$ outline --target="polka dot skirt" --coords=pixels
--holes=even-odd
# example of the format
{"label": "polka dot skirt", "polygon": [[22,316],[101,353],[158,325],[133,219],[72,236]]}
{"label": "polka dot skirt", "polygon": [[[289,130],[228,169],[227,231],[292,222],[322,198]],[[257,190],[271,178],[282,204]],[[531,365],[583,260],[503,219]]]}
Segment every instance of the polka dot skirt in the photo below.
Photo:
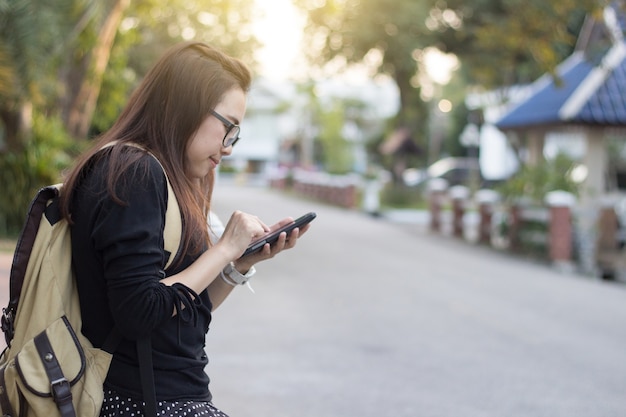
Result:
{"label": "polka dot skirt", "polygon": [[[228,417],[226,414],[214,407],[211,403],[204,401],[177,401],[173,402],[163,401],[157,401],[157,417]],[[144,402],[121,396],[114,391],[110,390],[105,390],[104,395],[104,399],[99,417],[146,417],[144,413]]]}

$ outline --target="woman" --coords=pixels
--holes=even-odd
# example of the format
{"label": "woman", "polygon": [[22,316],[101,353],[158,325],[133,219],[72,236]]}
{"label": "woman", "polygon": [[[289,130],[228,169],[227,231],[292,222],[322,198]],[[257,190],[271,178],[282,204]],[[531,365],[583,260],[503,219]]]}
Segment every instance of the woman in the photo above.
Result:
{"label": "woman", "polygon": [[[239,137],[239,123],[244,117],[247,93],[251,80],[249,70],[240,62],[205,44],[191,42],[178,45],[169,50],[148,73],[111,129],[103,134],[94,148],[82,156],[66,179],[62,215],[71,220],[73,261],[81,304],[84,335],[97,347],[101,347],[114,328],[121,335],[105,383],[105,397],[100,416],[142,416],[148,398],[144,398],[137,348],[138,341],[149,340],[158,416],[225,416],[210,403],[209,379],[204,370],[207,363],[204,344],[212,313],[230,293],[236,284],[245,282],[254,271],[253,265],[294,246],[305,228],[293,231],[288,240],[284,234],[274,246],[266,245],[261,252],[239,259],[249,243],[267,232],[291,221],[287,218],[270,228],[254,215],[236,211],[228,221],[219,240],[212,245],[207,227],[214,173],[223,156],[230,154]],[[180,208],[183,223],[181,243],[173,266],[165,268],[169,253],[165,252],[163,234],[168,197],[168,177]]]}

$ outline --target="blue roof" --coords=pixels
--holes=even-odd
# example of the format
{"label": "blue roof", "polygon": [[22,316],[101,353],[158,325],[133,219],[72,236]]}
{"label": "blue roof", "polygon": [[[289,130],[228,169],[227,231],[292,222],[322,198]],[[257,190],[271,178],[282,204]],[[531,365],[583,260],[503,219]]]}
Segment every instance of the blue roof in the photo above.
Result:
{"label": "blue roof", "polygon": [[591,72],[594,66],[582,58],[582,53],[571,57],[557,68],[557,79],[547,74],[535,83],[535,90],[528,98],[513,109],[495,124],[499,129],[512,129],[543,125],[561,124],[560,110],[581,83]]}
{"label": "blue roof", "polygon": [[[593,80],[589,83],[590,87],[579,89],[583,83],[587,82],[592,77],[597,77],[604,63],[596,65],[584,59],[582,54],[574,55],[557,70],[557,81],[551,77],[538,80],[535,84],[536,91],[497,122],[496,126],[500,129],[504,130],[568,124],[607,126],[626,126],[626,94],[623,93],[626,88],[626,58],[622,58],[614,67],[602,82],[594,84]],[[566,104],[572,105],[571,100],[578,100],[578,104],[565,111]]]}
{"label": "blue roof", "polygon": [[615,68],[607,79],[587,101],[582,107],[574,121],[579,123],[597,125],[620,126],[626,125],[626,96],[623,91],[626,87],[626,58]]}
{"label": "blue roof", "polygon": [[[524,129],[543,126],[550,127],[565,125],[626,126],[626,87],[626,43],[624,39],[626,28],[626,15],[616,1],[605,9],[603,26],[609,35],[612,44],[604,53],[592,61],[585,53],[586,46],[576,52],[556,68],[556,78],[546,74],[531,86],[532,91],[529,97],[514,107],[495,124],[500,130]],[[601,45],[593,42],[586,45],[594,47],[588,49],[595,54]]]}

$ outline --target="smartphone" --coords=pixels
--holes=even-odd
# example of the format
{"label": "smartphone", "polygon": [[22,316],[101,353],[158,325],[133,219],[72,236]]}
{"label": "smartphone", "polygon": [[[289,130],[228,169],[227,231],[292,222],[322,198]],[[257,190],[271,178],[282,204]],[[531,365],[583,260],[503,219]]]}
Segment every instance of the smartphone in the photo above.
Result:
{"label": "smartphone", "polygon": [[302,227],[316,218],[316,212],[310,212],[295,220],[291,223],[286,225],[275,231],[271,232],[250,244],[242,256],[243,257],[259,251],[263,248],[266,243],[273,244],[275,243],[282,232],[286,232],[288,237],[293,229]]}

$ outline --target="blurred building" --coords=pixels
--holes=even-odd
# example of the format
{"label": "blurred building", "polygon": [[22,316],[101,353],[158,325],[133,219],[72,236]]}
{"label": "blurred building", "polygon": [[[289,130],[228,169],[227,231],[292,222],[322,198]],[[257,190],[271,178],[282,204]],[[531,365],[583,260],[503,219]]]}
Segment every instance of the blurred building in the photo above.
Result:
{"label": "blurred building", "polygon": [[248,96],[247,113],[242,123],[241,138],[232,155],[225,160],[221,171],[232,171],[266,177],[282,166],[305,165],[314,165],[314,143],[319,127],[313,123],[311,113],[311,90],[320,106],[328,106],[334,100],[350,100],[363,102],[362,114],[358,116],[368,119],[368,126],[362,126],[347,118],[342,134],[348,141],[354,144],[355,162],[357,168],[364,165],[364,142],[368,140],[374,125],[383,125],[384,121],[397,113],[399,106],[399,96],[396,85],[390,80],[378,79],[352,83],[341,79],[320,81],[310,88],[291,81],[279,81],[261,78],[254,81]]}
{"label": "blurred building", "polygon": [[610,135],[619,135],[626,138],[626,95],[622,94],[626,86],[626,43],[623,36],[626,26],[626,17],[620,7],[612,5],[605,8],[602,18],[588,17],[581,31],[575,52],[557,68],[555,76],[546,75],[531,85],[529,95],[497,121],[496,126],[510,136],[512,140],[518,140],[522,133],[527,139],[528,163],[536,163],[545,156],[546,140],[552,139],[551,145],[565,149],[571,147],[579,150],[588,173],[581,198],[586,199],[596,198],[609,189],[607,181],[608,161],[606,138]]}
{"label": "blurred building", "polygon": [[547,74],[528,87],[524,98],[506,112],[495,124],[501,131],[506,132],[510,142],[522,143],[527,152],[525,163],[536,164],[548,154],[563,150],[579,157],[585,170],[576,211],[581,258],[584,264],[591,265],[591,257],[594,250],[594,235],[599,211],[611,192],[616,191],[616,183],[611,180],[612,164],[619,160],[626,161],[626,47],[624,35],[626,29],[626,15],[622,2],[617,1],[607,6],[601,16],[588,16],[580,33],[574,53],[558,66],[554,76]]}

